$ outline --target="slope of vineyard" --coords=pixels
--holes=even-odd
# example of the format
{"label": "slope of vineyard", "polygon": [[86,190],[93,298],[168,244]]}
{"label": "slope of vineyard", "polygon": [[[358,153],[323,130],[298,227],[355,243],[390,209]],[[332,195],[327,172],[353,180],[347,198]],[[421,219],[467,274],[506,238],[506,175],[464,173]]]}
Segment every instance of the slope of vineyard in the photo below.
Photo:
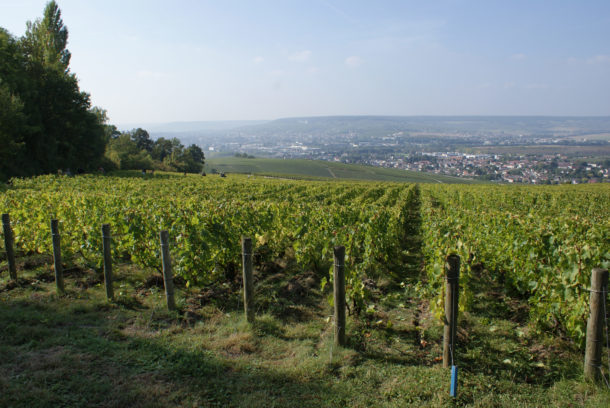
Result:
{"label": "slope of vineyard", "polygon": [[389,278],[396,283],[417,275],[423,267],[426,277],[419,285],[422,294],[433,300],[432,306],[438,313],[442,304],[444,259],[450,253],[460,254],[462,262],[460,305],[467,310],[475,295],[473,282],[482,273],[492,276],[497,283],[530,302],[532,320],[542,326],[561,328],[580,343],[584,339],[590,272],[593,267],[608,267],[610,263],[610,185],[540,187],[447,185],[356,182],[280,180],[235,175],[224,178],[216,176],[136,175],[129,177],[90,176],[71,177],[47,176],[13,181],[13,185],[0,197],[0,211],[9,213],[12,220],[17,250],[23,253],[51,253],[50,218],[59,218],[63,250],[68,257],[79,256],[95,267],[101,266],[101,224],[110,223],[113,236],[114,260],[126,260],[143,267],[160,268],[158,234],[161,229],[169,230],[175,272],[191,285],[217,282],[239,271],[241,236],[252,236],[255,240],[258,264],[289,256],[304,270],[313,270],[324,281],[330,278],[333,245],[346,246],[348,296],[358,312],[367,296],[365,278]]}
{"label": "slope of vineyard", "polygon": [[[130,172],[111,175],[14,179],[0,194],[0,213],[10,213],[18,262],[16,281],[8,278],[6,259],[0,259],[0,377],[2,406],[32,406],[33,397],[42,406],[81,406],[83,401],[102,406],[202,406],[285,407],[354,406],[389,407],[420,406],[608,406],[610,392],[582,380],[583,337],[592,267],[609,267],[609,186],[480,186],[348,181],[302,181],[231,175],[224,177]],[[442,307],[445,259],[452,252],[461,255],[460,303],[455,360],[460,367],[459,397],[449,397],[449,370],[442,368],[443,320],[438,318]],[[334,245],[346,245],[347,345],[335,346],[331,294]],[[243,312],[240,238],[253,237],[255,323],[247,324]],[[169,230],[171,256],[175,274],[176,311],[167,311],[161,267],[159,231]],[[101,264],[103,222],[111,225],[115,296],[110,302],[106,297]],[[59,219],[66,291],[56,293],[49,221]]]}
{"label": "slope of vineyard", "polygon": [[292,159],[247,158],[231,157],[215,157],[206,160],[206,169],[209,173],[213,168],[220,172],[268,175],[282,177],[318,178],[327,178],[345,180],[370,180],[394,182],[423,183],[458,183],[462,184],[477,183],[479,181],[439,174],[391,168],[387,168],[355,164],[349,164],[317,160]]}
{"label": "slope of vineyard", "polygon": [[333,245],[346,245],[348,295],[358,308],[364,296],[362,281],[364,276],[374,277],[397,275],[399,254],[402,249],[399,242],[402,215],[410,206],[412,185],[383,183],[317,183],[249,178],[244,176],[216,177],[150,175],[146,178],[85,176],[72,178],[45,176],[27,180],[14,180],[13,187],[0,198],[0,210],[11,214],[17,250],[23,253],[52,253],[49,219],[56,218],[60,221],[63,251],[69,256],[79,255],[92,265],[100,267],[102,250],[101,223],[109,223],[113,234],[114,256],[115,260],[128,259],[139,266],[158,268],[160,261],[158,235],[161,229],[169,230],[175,272],[192,284],[214,282],[227,275],[235,274],[239,266],[241,236],[256,238],[259,262],[270,261],[288,253],[305,269],[311,268],[325,277],[331,266]]}
{"label": "slope of vineyard", "polygon": [[434,304],[439,311],[443,304],[441,287],[445,255],[452,252],[460,255],[463,261],[461,280],[462,292],[460,301],[462,309],[467,309],[477,294],[472,289],[481,273],[489,275],[497,282],[520,297],[528,299],[531,306],[530,316],[533,321],[547,327],[564,329],[573,339],[583,343],[588,307],[591,270],[595,267],[609,268],[610,264],[610,184],[600,185],[542,187],[508,186],[442,186],[428,185],[423,188],[422,205],[424,252],[428,282],[427,292],[437,300]]}

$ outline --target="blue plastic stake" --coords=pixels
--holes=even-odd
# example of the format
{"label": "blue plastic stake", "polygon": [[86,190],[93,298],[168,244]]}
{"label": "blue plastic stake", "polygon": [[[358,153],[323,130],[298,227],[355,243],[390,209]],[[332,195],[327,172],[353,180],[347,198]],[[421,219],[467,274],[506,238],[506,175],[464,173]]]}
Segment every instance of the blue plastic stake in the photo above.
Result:
{"label": "blue plastic stake", "polygon": [[454,365],[451,368],[451,384],[450,393],[451,397],[456,397],[457,395],[458,375],[458,367]]}

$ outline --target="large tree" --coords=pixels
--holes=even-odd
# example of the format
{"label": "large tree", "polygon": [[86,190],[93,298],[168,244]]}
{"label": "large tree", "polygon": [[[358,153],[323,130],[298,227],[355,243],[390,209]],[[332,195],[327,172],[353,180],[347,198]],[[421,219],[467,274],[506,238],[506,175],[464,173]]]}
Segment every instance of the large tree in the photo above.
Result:
{"label": "large tree", "polygon": [[150,138],[149,133],[145,130],[141,128],[138,128],[131,131],[131,138],[136,144],[140,150],[144,150],[151,153],[153,149],[154,143]]}
{"label": "large tree", "polygon": [[116,165],[119,169],[153,169],[153,162],[149,154],[144,150],[140,149],[132,138],[130,133],[124,133],[113,139],[108,143],[106,151],[106,157]]}
{"label": "large tree", "polygon": [[[25,35],[19,41],[0,28],[0,96],[3,109],[0,126],[1,139],[8,145],[19,146],[10,158],[12,166],[2,165],[0,171],[5,177],[12,176],[54,172],[61,168],[94,168],[102,157],[109,130],[104,127],[104,116],[92,109],[89,94],[80,91],[76,76],[69,72],[70,53],[67,49],[68,32],[61,18],[61,13],[56,3],[52,1],[45,7],[43,18],[28,23]],[[5,154],[0,152],[0,158],[5,158]]]}
{"label": "large tree", "polygon": [[67,27],[64,26],[61,16],[61,12],[56,2],[53,0],[46,5],[42,19],[38,19],[34,22],[27,22],[27,30],[23,40],[24,49],[32,61],[47,67],[52,67],[60,71],[68,71],[71,54],[67,49],[68,35]]}
{"label": "large tree", "polygon": [[23,79],[20,74],[23,69],[23,60],[17,41],[5,30],[0,27],[0,181],[14,175],[23,175],[22,166],[25,150],[24,137],[28,130],[26,123],[26,116],[24,112],[24,103],[18,95],[18,90],[23,87]]}
{"label": "large tree", "polygon": [[24,142],[19,130],[25,129],[25,117],[23,114],[23,105],[19,98],[11,94],[8,88],[0,82],[0,180],[8,178],[9,175],[15,175],[20,174],[19,163],[22,159],[24,148]]}

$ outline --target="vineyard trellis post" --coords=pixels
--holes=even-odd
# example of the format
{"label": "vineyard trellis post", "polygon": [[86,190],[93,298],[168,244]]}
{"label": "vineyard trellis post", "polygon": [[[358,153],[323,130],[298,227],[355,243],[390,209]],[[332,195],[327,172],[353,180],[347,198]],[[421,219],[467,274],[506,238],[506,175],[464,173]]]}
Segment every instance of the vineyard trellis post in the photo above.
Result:
{"label": "vineyard trellis post", "polygon": [[113,287],[112,265],[111,250],[111,243],[110,224],[103,224],[102,227],[103,251],[104,263],[103,265],[104,269],[104,276],[105,286],[107,298],[111,300],[114,298]]}
{"label": "vineyard trellis post", "polygon": [[168,310],[172,311],[176,309],[174,294],[174,290],[172,270],[170,253],[169,248],[169,235],[167,230],[162,230],[160,233],[160,240],[162,256],[162,267],[164,284],[167,303]]}
{"label": "vineyard trellis post", "polygon": [[452,254],[447,257],[446,271],[445,298],[445,317],[444,326],[443,349],[443,367],[447,368],[454,365],[454,358],[458,311],[458,305],[460,258],[457,254]]}
{"label": "vineyard trellis post", "polygon": [[608,270],[599,268],[593,268],[591,277],[590,300],[590,313],[587,325],[584,373],[586,379],[597,381],[601,380],[601,373],[603,340],[603,328],[606,317],[604,305],[607,299],[608,281]]}
{"label": "vineyard trellis post", "polygon": [[58,224],[58,219],[51,219],[51,226],[52,242],[54,262],[55,278],[57,290],[59,294],[63,294],[65,291],[62,262],[61,259],[61,242]]}
{"label": "vineyard trellis post", "polygon": [[5,247],[7,258],[10,279],[15,280],[17,279],[16,266],[15,256],[14,249],[14,238],[12,230],[10,223],[10,219],[9,214],[4,213],[6,214],[2,214],[2,219],[4,239]]}
{"label": "vineyard trellis post", "polygon": [[244,302],[244,311],[246,315],[246,318],[249,323],[253,323],[255,318],[254,315],[253,290],[253,272],[252,249],[252,240],[248,237],[242,237],[242,262],[243,280]]}
{"label": "vineyard trellis post", "polygon": [[334,269],[333,282],[334,286],[333,290],[334,296],[334,332],[335,344],[342,346],[346,344],[346,301],[345,297],[346,293],[345,288],[345,246],[336,246],[334,249]]}

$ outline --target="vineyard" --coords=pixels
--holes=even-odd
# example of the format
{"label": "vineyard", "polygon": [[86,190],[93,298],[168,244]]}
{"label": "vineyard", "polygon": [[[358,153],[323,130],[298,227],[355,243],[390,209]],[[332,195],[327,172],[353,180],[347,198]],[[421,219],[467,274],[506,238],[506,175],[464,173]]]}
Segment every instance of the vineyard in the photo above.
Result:
{"label": "vineyard", "polygon": [[458,185],[286,180],[232,175],[226,178],[159,174],[142,176],[135,173],[121,176],[43,176],[31,179],[15,179],[0,197],[0,212],[10,214],[17,257],[52,253],[50,219],[58,219],[65,262],[77,263],[100,272],[103,266],[101,224],[110,224],[113,263],[132,265],[155,274],[161,268],[159,230],[168,230],[174,272],[187,288],[212,287],[235,279],[241,266],[241,237],[253,237],[255,269],[291,262],[301,271],[312,273],[322,292],[332,283],[333,246],[345,245],[345,267],[348,310],[353,319],[376,310],[377,304],[402,294],[425,305],[439,325],[442,317],[445,258],[453,253],[461,257],[459,308],[464,312],[474,311],[482,281],[491,282],[527,305],[527,319],[535,330],[564,335],[581,348],[584,344],[591,271],[594,267],[610,267],[610,185],[538,187],[477,185]]}
{"label": "vineyard", "polygon": [[11,215],[16,248],[23,253],[51,253],[51,232],[47,225],[52,217],[58,219],[64,244],[62,249],[68,257],[80,256],[92,266],[100,267],[102,263],[101,223],[109,223],[113,234],[114,256],[117,261],[126,259],[142,267],[159,268],[158,232],[167,229],[171,238],[172,257],[176,274],[186,280],[188,285],[207,284],[235,274],[239,266],[241,236],[256,238],[259,265],[289,253],[302,267],[324,275],[330,270],[333,245],[345,245],[351,301],[357,308],[361,307],[364,294],[362,281],[364,277],[400,276],[401,243],[416,193],[414,185],[350,183],[320,183],[313,186],[306,182],[260,179],[237,177],[226,180],[218,178],[150,179],[80,177],[66,180],[52,175],[29,180],[14,182],[14,188],[5,194],[0,202],[0,209]]}
{"label": "vineyard", "polygon": [[588,313],[589,281],[593,267],[610,267],[610,188],[606,186],[519,187],[493,186],[478,187],[426,186],[422,208],[425,265],[431,297],[437,295],[436,307],[443,305],[439,296],[443,273],[443,254],[455,253],[465,260],[462,281],[461,307],[466,310],[476,294],[471,289],[470,283],[482,272],[490,274],[504,286],[519,296],[528,299],[531,305],[531,319],[540,325],[549,328],[561,328],[580,344],[584,341],[586,320]]}
{"label": "vineyard", "polygon": [[592,267],[610,267],[610,190],[609,186],[515,187],[426,185],[354,182],[308,182],[234,176],[228,179],[195,177],[117,178],[45,176],[27,180],[15,180],[13,188],[0,198],[0,210],[12,216],[16,248],[23,253],[51,253],[49,219],[59,219],[64,240],[63,249],[68,257],[80,256],[97,269],[102,265],[101,223],[109,223],[113,232],[114,258],[118,261],[127,259],[142,267],[159,268],[158,231],[169,230],[175,273],[192,285],[215,282],[235,273],[239,267],[241,236],[255,237],[259,264],[284,256],[292,256],[302,268],[313,270],[325,279],[330,276],[333,245],[346,245],[348,299],[358,312],[367,296],[363,279],[390,278],[398,284],[413,276],[423,264],[426,278],[418,288],[433,300],[436,311],[441,308],[444,261],[447,254],[456,253],[463,259],[461,308],[466,311],[474,295],[469,284],[483,270],[518,294],[531,300],[533,320],[543,325],[561,327],[579,342],[583,341],[587,309],[587,286]]}

